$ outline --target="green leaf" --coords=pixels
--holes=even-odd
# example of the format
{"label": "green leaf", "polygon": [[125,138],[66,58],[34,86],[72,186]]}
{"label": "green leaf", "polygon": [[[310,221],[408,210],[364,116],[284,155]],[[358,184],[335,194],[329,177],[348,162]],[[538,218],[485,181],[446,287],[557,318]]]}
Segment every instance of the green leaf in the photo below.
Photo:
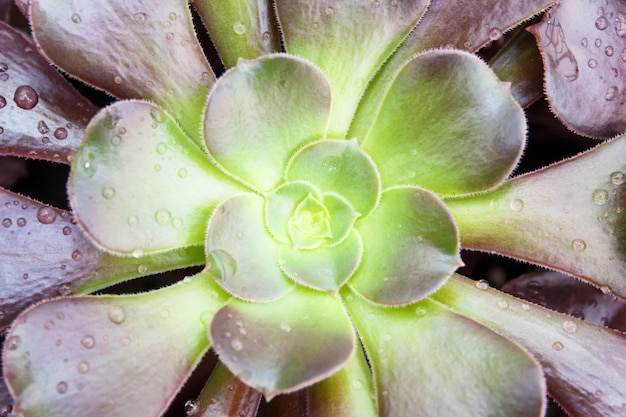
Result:
{"label": "green leaf", "polygon": [[626,131],[626,22],[626,4],[620,0],[608,0],[604,2],[588,0],[577,2],[561,2],[550,10],[542,22],[529,28],[536,38],[543,57],[545,68],[545,91],[553,111],[561,121],[574,131],[583,135],[599,138],[610,138]]}
{"label": "green leaf", "polygon": [[295,281],[305,286],[323,291],[337,291],[355,272],[361,261],[363,249],[363,243],[357,232],[352,231],[345,240],[335,246],[326,246],[310,250],[301,250],[285,246],[279,247],[279,261],[281,268],[285,274]]}
{"label": "green leaf", "polygon": [[29,306],[45,299],[67,294],[92,292],[129,279],[181,267],[203,264],[205,258],[203,248],[192,247],[158,255],[151,255],[139,258],[112,256],[100,250],[82,233],[71,213],[51,207],[0,188],[0,239],[2,246],[0,253],[0,297],[3,301],[0,310],[0,331],[6,329],[19,313]]}
{"label": "green leaf", "polygon": [[357,347],[355,353],[343,368],[332,376],[308,388],[307,393],[307,399],[308,417],[320,417],[324,416],[341,417],[379,417],[375,397],[372,375],[362,350]]}
{"label": "green leaf", "polygon": [[207,147],[210,153],[227,172],[258,189],[264,191],[274,188],[283,177],[287,162],[296,150],[307,143],[324,137],[330,108],[330,88],[324,75],[312,64],[299,58],[282,54],[266,56],[252,61],[240,61],[236,67],[225,74],[216,84],[209,97],[206,109],[204,131]]}
{"label": "green leaf", "polygon": [[4,374],[16,401],[15,411],[31,417],[64,417],[70,415],[113,417],[124,415],[153,417],[163,412],[209,346],[206,331],[206,322],[225,300],[224,295],[209,278],[202,274],[166,289],[139,295],[118,296],[78,297],[47,301],[28,310],[18,319],[8,335],[4,350]]}
{"label": "green leaf", "polygon": [[532,36],[528,31],[523,29],[517,31],[508,43],[489,62],[490,66],[501,80],[507,82],[511,82],[511,93],[518,103],[524,108],[528,106],[541,98],[543,94],[543,67],[540,53]]}
{"label": "green leaf", "polygon": [[481,195],[445,201],[459,226],[463,248],[475,249],[498,253],[535,263],[573,275],[602,287],[621,297],[626,297],[626,196],[625,173],[626,137],[622,136],[575,157],[535,172],[511,180],[496,190]]}
{"label": "green leaf", "polygon": [[328,136],[330,138],[344,138],[357,106],[370,80],[383,63],[414,27],[422,16],[428,4],[428,0],[402,1],[368,1],[354,0],[331,3],[327,2],[306,0],[281,0],[275,2],[277,12],[287,51],[310,60],[320,67],[328,77],[333,91],[333,105]]}
{"label": "green leaf", "polygon": [[363,239],[364,250],[362,262],[350,284],[353,289],[372,302],[385,305],[398,305],[409,304],[429,295],[442,285],[461,263],[459,256],[459,245],[456,228],[449,213],[441,201],[430,192],[412,187],[393,188],[383,193],[380,204],[374,212],[357,223],[356,227]]}
{"label": "green leaf", "polygon": [[555,3],[555,0],[463,0],[451,2],[444,0],[431,0],[428,11],[417,27],[396,51],[371,83],[362,101],[350,131],[349,137],[362,138],[367,132],[380,107],[380,101],[402,67],[417,54],[432,48],[446,48],[450,47],[475,51],[494,38],[499,38],[503,33]]}
{"label": "green leaf", "polygon": [[434,297],[439,301],[483,324],[528,350],[541,363],[546,375],[549,393],[572,417],[599,417],[622,414],[626,408],[626,366],[626,335],[535,305],[531,305],[513,297],[455,275]]}
{"label": "green leaf", "polygon": [[266,0],[196,0],[192,3],[201,17],[211,36],[212,41],[226,67],[236,66],[238,58],[251,59],[274,52],[280,52],[281,48],[280,36],[275,19],[272,1]]}
{"label": "green leaf", "polygon": [[370,157],[362,151],[354,140],[349,141],[339,140],[323,140],[305,146],[296,153],[287,168],[286,178],[290,181],[302,180],[311,182],[324,192],[335,192],[348,200],[354,208],[362,215],[367,215],[376,205],[380,196],[380,180],[377,169]]}
{"label": "green leaf", "polygon": [[430,51],[418,56],[407,63],[397,76],[386,95],[373,126],[364,140],[363,149],[372,157],[379,169],[383,187],[408,184],[421,186],[444,196],[472,193],[495,187],[509,175],[516,165],[524,146],[526,129],[523,112],[511,96],[508,87],[497,79],[489,68],[478,57],[459,51]]}
{"label": "green leaf", "polygon": [[250,301],[271,301],[285,295],[294,286],[281,272],[278,261],[278,245],[265,229],[263,213],[264,199],[256,194],[241,194],[228,199],[216,208],[209,222],[206,242],[207,260],[207,271],[216,279],[225,290],[242,299]]}
{"label": "green leaf", "polygon": [[145,253],[164,251],[203,243],[206,223],[212,210],[219,202],[243,188],[221,173],[178,126],[173,118],[153,104],[137,101],[117,102],[97,114],[88,127],[85,141],[75,156],[68,187],[72,206],[81,225],[87,233],[100,246],[110,252],[140,256]]}
{"label": "green leaf", "polygon": [[217,312],[211,324],[211,340],[222,362],[244,382],[262,392],[268,401],[276,395],[297,390],[310,385],[330,376],[344,366],[353,354],[355,347],[355,338],[351,323],[340,301],[334,296],[312,291],[298,286],[286,296],[270,303],[250,303],[234,299]]}
{"label": "green leaf", "polygon": [[39,0],[32,3],[31,22],[35,38],[42,51],[51,61],[70,74],[119,98],[139,98],[153,101],[168,110],[195,141],[200,144],[199,132],[203,107],[210,87],[215,82],[215,77],[204,56],[196,37],[187,0],[165,0],[146,6],[142,0],[102,0],[95,8],[92,0]]}
{"label": "green leaf", "polygon": [[0,154],[47,160],[67,164],[69,158],[79,146],[87,123],[97,110],[93,104],[74,90],[66,80],[38,53],[35,45],[22,34],[4,23],[0,22],[0,119]]}
{"label": "green leaf", "polygon": [[245,384],[231,373],[223,364],[218,362],[202,391],[197,401],[188,402],[186,407],[188,416],[200,417],[231,417],[235,415],[238,417],[256,417],[259,404],[261,400],[261,394],[257,391]]}
{"label": "green leaf", "polygon": [[453,312],[436,302],[426,299],[417,304],[400,308],[377,308],[344,290],[347,308],[361,337],[373,372],[381,417],[446,416],[538,416],[543,412],[545,404],[545,384],[541,369],[535,360],[520,347],[477,323]]}

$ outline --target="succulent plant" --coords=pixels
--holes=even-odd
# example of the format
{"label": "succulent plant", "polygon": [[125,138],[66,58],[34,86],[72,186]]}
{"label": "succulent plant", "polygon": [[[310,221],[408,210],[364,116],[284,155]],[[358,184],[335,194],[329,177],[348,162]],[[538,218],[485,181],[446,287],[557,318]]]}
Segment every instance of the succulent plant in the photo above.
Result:
{"label": "succulent plant", "polygon": [[[626,411],[626,337],[606,327],[621,317],[626,288],[625,168],[626,164],[626,5],[621,1],[514,1],[370,0],[329,1],[163,0],[152,5],[140,0],[25,0],[16,2],[31,24],[34,42],[8,24],[0,23],[0,150],[2,154],[72,164],[67,187],[71,212],[55,208],[0,188],[2,324],[7,330],[2,367],[13,403],[0,413],[28,416],[160,416],[210,348],[220,359],[197,401],[187,403],[187,414],[201,416],[254,416],[260,413],[315,416],[543,416],[548,393],[572,416],[617,415]],[[557,117],[574,132],[607,141],[586,152],[537,171],[512,178],[526,144],[527,127],[523,108],[541,97],[541,60],[529,32],[535,35],[545,64],[545,93]],[[493,252],[571,275],[601,288],[599,295],[556,272],[541,272],[509,283],[510,295],[459,275],[462,249]],[[85,295],[133,278],[194,265],[205,267],[170,286],[142,293]],[[118,99],[100,109],[79,94],[49,62],[66,74]],[[545,10],[542,21],[517,31],[488,64],[474,53]],[[212,70],[194,30],[194,18],[201,19],[226,70]],[[565,301],[555,298],[550,285],[573,295]]]}

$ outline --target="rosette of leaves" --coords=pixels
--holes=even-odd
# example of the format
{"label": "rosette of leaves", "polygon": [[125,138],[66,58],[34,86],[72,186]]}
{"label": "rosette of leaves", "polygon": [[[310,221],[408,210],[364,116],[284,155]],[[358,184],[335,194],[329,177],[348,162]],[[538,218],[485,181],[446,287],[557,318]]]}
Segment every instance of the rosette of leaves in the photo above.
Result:
{"label": "rosette of leaves", "polygon": [[[160,416],[204,354],[212,347],[220,361],[197,401],[189,404],[189,415],[256,415],[261,399],[311,416],[542,415],[547,391],[573,415],[612,415],[626,409],[622,334],[509,296],[457,275],[461,247],[496,252],[566,272],[624,297],[624,137],[618,137],[584,154],[535,173],[508,180],[525,146],[526,127],[522,108],[538,96],[524,56],[532,50],[523,38],[512,41],[492,63],[506,83],[472,53],[551,4],[539,1],[511,2],[500,8],[486,0],[478,17],[448,28],[451,19],[475,11],[477,2],[379,1],[194,1],[194,5],[227,69],[217,80],[196,38],[186,1],[34,1],[18,3],[30,20],[36,45],[6,25],[2,25],[4,89],[2,105],[2,153],[72,163],[68,189],[72,214],[2,191],[3,234],[9,243],[3,251],[3,280],[27,273],[25,291],[5,290],[12,317],[36,296],[64,295],[29,308],[17,317],[5,341],[3,368],[16,411],[24,416],[117,415]],[[79,296],[137,276],[204,262],[205,270],[169,287],[143,294]],[[98,110],[74,92],[34,49],[65,72],[122,100]],[[594,136],[610,136],[625,129],[613,120],[593,125]],[[279,401],[290,393],[306,398],[304,410]],[[557,56],[556,74],[571,77]],[[557,27],[550,13],[548,30]]]}

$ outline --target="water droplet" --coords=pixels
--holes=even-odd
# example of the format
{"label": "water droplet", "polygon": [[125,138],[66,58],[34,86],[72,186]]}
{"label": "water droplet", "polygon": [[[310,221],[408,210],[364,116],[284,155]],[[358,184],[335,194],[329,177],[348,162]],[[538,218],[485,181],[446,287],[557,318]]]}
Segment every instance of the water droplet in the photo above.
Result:
{"label": "water droplet", "polygon": [[524,303],[523,303],[521,307],[523,309],[521,310],[528,311],[530,310],[530,306],[528,304]]}
{"label": "water droplet", "polygon": [[269,32],[265,31],[262,35],[262,40],[265,42],[269,43],[271,40],[271,34]]}
{"label": "water droplet", "polygon": [[583,37],[580,42],[582,47],[586,48],[588,46],[588,42],[587,38]]}
{"label": "water droplet", "polygon": [[597,18],[595,22],[595,25],[598,30],[605,30],[609,25],[607,18],[605,16],[601,16]]}
{"label": "water droplet", "polygon": [[614,50],[612,46],[609,45],[605,47],[605,54],[610,57],[611,56],[614,54]]}
{"label": "water droplet", "polygon": [[585,250],[586,248],[586,243],[584,240],[580,239],[574,239],[571,244],[573,250],[577,252],[581,252]]}
{"label": "water droplet", "polygon": [[144,253],[143,249],[139,248],[137,248],[133,250],[132,255],[135,259],[140,258],[144,255]]}
{"label": "water droplet", "polygon": [[147,17],[146,13],[140,12],[134,14],[134,21],[135,19],[136,23],[141,24],[145,23],[147,19]]}
{"label": "water droplet", "polygon": [[488,33],[488,36],[490,40],[494,41],[502,37],[502,30],[498,28],[494,27],[495,28],[491,28]]}
{"label": "water droplet", "polygon": [[67,130],[65,128],[61,127],[59,128],[57,128],[54,133],[54,137],[58,140],[63,140],[67,138],[68,134]]}
{"label": "water droplet", "polygon": [[565,320],[562,325],[563,329],[566,333],[573,334],[577,332],[577,326],[575,322],[571,320]]}
{"label": "water droplet", "polygon": [[178,217],[174,217],[173,219],[172,217],[171,223],[174,228],[178,228],[182,226],[183,225],[183,221],[182,219]]}
{"label": "water droplet", "polygon": [[186,415],[188,416],[192,416],[196,414],[198,410],[198,406],[196,402],[191,400],[189,400],[184,404]]}
{"label": "water droplet", "polygon": [[610,175],[611,181],[614,185],[622,185],[626,180],[624,173],[619,171],[615,171],[617,172],[614,172]]}
{"label": "water droplet", "polygon": [[72,22],[77,23],[81,23],[81,18],[79,14],[75,13],[71,15],[71,18]]}
{"label": "water droplet", "polygon": [[282,331],[287,333],[291,332],[291,327],[288,323],[284,323],[284,322],[279,325],[281,326],[279,326]]}
{"label": "water droplet", "polygon": [[55,210],[53,208],[46,206],[39,208],[38,212],[37,213],[37,218],[40,223],[45,224],[49,224],[53,223],[56,219],[57,214]]}
{"label": "water droplet", "polygon": [[233,24],[233,30],[236,34],[241,35],[242,35],[246,33],[246,27],[243,23],[239,22],[237,22]]}
{"label": "water droplet", "polygon": [[56,389],[59,394],[63,394],[66,393],[68,388],[67,383],[66,383],[62,381],[57,384]]}
{"label": "water droplet", "polygon": [[118,85],[122,83],[123,81],[122,77],[118,75],[116,76],[115,76],[113,80],[115,84],[119,84]]}
{"label": "water droplet", "polygon": [[9,68],[8,64],[4,62],[0,62],[0,73],[2,73],[6,72]]}
{"label": "water droplet", "polygon": [[20,347],[21,343],[21,337],[16,335],[17,336],[12,336],[5,342],[8,350],[16,350]]}
{"label": "water droplet", "polygon": [[78,372],[83,374],[88,372],[89,370],[89,363],[86,361],[81,361],[77,364],[77,368]]}
{"label": "water droplet", "polygon": [[524,207],[524,203],[522,199],[515,199],[510,202],[510,206],[512,210],[518,212],[522,211],[523,207]]}
{"label": "water droplet", "polygon": [[8,218],[4,218],[2,222],[3,227],[7,228],[11,226],[12,224],[12,220]]}
{"label": "water droplet", "polygon": [[71,282],[65,282],[58,285],[57,288],[58,293],[62,296],[69,296],[72,292],[72,286]]}
{"label": "water droplet", "polygon": [[334,14],[334,9],[331,7],[326,7],[324,11],[327,16],[330,16]]}
{"label": "water droplet", "polygon": [[101,193],[102,197],[108,200],[111,200],[115,195],[115,189],[111,187],[106,187],[102,189]]}
{"label": "water droplet", "polygon": [[608,295],[612,294],[612,289],[608,286],[601,286],[600,289],[603,294]]}
{"label": "water droplet", "polygon": [[595,38],[594,44],[598,49],[602,44],[602,40],[598,38],[596,40]]}
{"label": "water droplet", "polygon": [[597,67],[597,62],[594,58],[588,60],[588,64],[589,68],[593,69]]}
{"label": "water droplet", "polygon": [[144,264],[140,264],[137,269],[139,274],[146,274],[148,270],[148,267]]}
{"label": "water droplet", "polygon": [[598,205],[602,205],[606,204],[609,198],[609,192],[603,189],[598,189],[593,192],[593,199],[594,203]]}
{"label": "water droplet", "polygon": [[487,280],[482,279],[477,281],[476,282],[475,284],[478,289],[483,290],[487,290],[490,286]]}
{"label": "water droplet", "polygon": [[129,216],[127,220],[127,223],[130,225],[134,225],[138,223],[138,221],[139,221],[137,216]]}
{"label": "water droplet", "polygon": [[161,225],[165,225],[169,223],[171,219],[171,214],[168,210],[164,209],[160,209],[162,210],[158,210],[155,214],[155,219],[157,223]]}
{"label": "water droplet", "polygon": [[182,179],[186,178],[188,175],[188,171],[184,168],[180,168],[178,171],[178,177]]}
{"label": "water droplet", "polygon": [[16,88],[14,95],[14,101],[18,107],[26,110],[30,110],[36,106],[39,100],[39,96],[33,88],[27,85],[23,85]]}
{"label": "water droplet", "polygon": [[599,400],[602,396],[603,394],[601,390],[596,390],[593,394],[593,396],[594,398]]}
{"label": "water droplet", "polygon": [[41,120],[38,123],[38,130],[43,136],[43,134],[47,134],[50,130],[45,121]]}
{"label": "water droplet", "polygon": [[49,320],[44,323],[44,329],[48,330],[52,330],[54,327],[54,322]]}
{"label": "water droplet", "polygon": [[120,324],[124,322],[126,318],[124,307],[120,306],[115,305],[117,306],[112,306],[108,311],[108,318],[112,323],[116,324]]}
{"label": "water droplet", "polygon": [[4,108],[5,107],[7,102],[6,101],[5,97],[1,96],[0,97],[0,109]]}
{"label": "water droplet", "polygon": [[82,337],[81,341],[81,345],[86,348],[89,349],[93,348],[95,345],[95,339],[93,336],[89,335],[86,335]]}
{"label": "water droplet", "polygon": [[605,100],[610,101],[614,100],[617,96],[619,91],[617,87],[613,86],[607,89],[605,96]]}
{"label": "water droplet", "polygon": [[131,340],[130,339],[129,337],[123,337],[122,340],[122,344],[123,346],[127,346],[129,345]]}
{"label": "water droplet", "polygon": [[559,341],[555,341],[552,345],[552,348],[557,351],[561,351],[564,347],[564,345],[560,342]]}
{"label": "water droplet", "polygon": [[358,389],[358,390],[362,389],[363,385],[362,381],[357,379],[358,380],[354,380],[352,383],[353,388]]}
{"label": "water droplet", "polygon": [[236,272],[236,260],[227,252],[220,249],[216,249],[209,252],[208,272],[215,277],[223,281],[227,281],[231,279]]}
{"label": "water droplet", "polygon": [[76,251],[73,251],[71,256],[74,261],[80,261],[82,258],[82,252],[78,250],[74,250]]}
{"label": "water droplet", "polygon": [[71,227],[67,226],[64,226],[62,230],[63,235],[67,236],[71,234],[72,232],[72,231]]}
{"label": "water droplet", "polygon": [[498,302],[498,306],[503,310],[508,308],[509,304],[507,300],[499,300]]}
{"label": "water droplet", "polygon": [[237,351],[241,351],[243,348],[243,344],[239,339],[235,338],[231,340],[231,346],[233,350]]}
{"label": "water droplet", "polygon": [[156,147],[156,151],[158,154],[163,155],[167,150],[167,146],[165,143],[161,142],[159,143],[158,143]]}

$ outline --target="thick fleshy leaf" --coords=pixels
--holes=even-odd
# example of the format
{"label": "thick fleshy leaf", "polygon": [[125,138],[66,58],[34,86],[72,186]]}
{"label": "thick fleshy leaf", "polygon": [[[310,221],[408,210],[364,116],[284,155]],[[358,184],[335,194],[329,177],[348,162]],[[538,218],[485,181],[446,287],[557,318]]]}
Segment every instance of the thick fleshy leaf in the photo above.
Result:
{"label": "thick fleshy leaf", "polygon": [[603,417],[623,414],[626,409],[626,335],[535,305],[531,305],[514,297],[488,288],[485,282],[476,283],[457,275],[452,278],[434,297],[452,308],[489,327],[528,350],[539,360],[546,374],[549,394],[573,417]]}
{"label": "thick fleshy leaf", "polygon": [[274,52],[280,52],[281,48],[280,36],[276,22],[272,2],[268,0],[196,0],[192,3],[201,17],[211,36],[212,41],[226,67],[232,67],[236,65],[239,58],[250,59]]}
{"label": "thick fleshy leaf", "polygon": [[205,118],[205,140],[210,153],[226,171],[243,181],[265,191],[274,188],[283,177],[288,160],[302,145],[324,137],[330,106],[330,88],[324,75],[312,64],[299,58],[282,54],[268,56],[250,61],[242,61],[219,80],[208,99]]}
{"label": "thick fleshy leaf", "polygon": [[372,375],[362,350],[357,348],[354,355],[343,368],[332,376],[308,388],[307,393],[307,417],[379,417],[375,397]]}
{"label": "thick fleshy leaf", "polygon": [[441,201],[430,192],[412,187],[393,188],[383,193],[380,203],[374,212],[357,223],[357,228],[363,239],[364,251],[362,263],[349,285],[359,293],[372,302],[387,305],[400,305],[415,302],[435,291],[460,266],[459,245],[456,228],[449,213]]}
{"label": "thick fleshy leaf", "polygon": [[69,212],[53,208],[19,195],[0,189],[0,241],[2,245],[0,258],[0,332],[4,331],[20,312],[29,306],[44,299],[72,293],[82,293],[91,292],[133,278],[176,268],[202,264],[205,260],[203,247],[192,247],[158,255],[151,255],[139,258],[111,256],[96,248],[82,232]]}
{"label": "thick fleshy leaf", "polygon": [[626,4],[621,0],[585,0],[576,2],[561,2],[547,13],[542,22],[529,28],[536,38],[544,59],[546,83],[545,90],[553,111],[562,122],[579,134],[600,138],[609,138],[626,131]]}
{"label": "thick fleshy leaf", "polygon": [[326,140],[313,143],[299,150],[287,168],[286,178],[290,181],[299,180],[309,181],[325,192],[335,192],[348,200],[354,208],[362,215],[367,215],[375,206],[380,196],[380,178],[376,167],[370,157],[362,151],[354,140]]}
{"label": "thick fleshy leaf", "polygon": [[68,73],[119,98],[140,98],[154,101],[169,111],[193,139],[200,143],[199,131],[206,96],[215,79],[196,38],[187,0],[164,0],[157,3],[144,4],[143,0],[107,0],[99,2],[97,7],[89,0],[38,0],[33,2],[31,9],[31,23],[36,41],[50,60]]}
{"label": "thick fleshy leaf", "polygon": [[309,59],[320,67],[328,77],[333,91],[333,104],[328,137],[333,138],[345,138],[357,105],[370,80],[383,63],[415,26],[423,14],[429,2],[427,0],[373,1],[352,0],[332,3],[307,0],[280,0],[275,2],[287,52]]}
{"label": "thick fleshy leaf", "polygon": [[370,85],[357,113],[356,118],[351,128],[349,137],[361,138],[365,135],[376,115],[380,106],[380,101],[403,65],[417,54],[432,48],[452,47],[475,51],[491,40],[499,38],[503,33],[555,3],[555,0],[465,0],[450,2],[446,0],[431,0],[429,8],[421,22],[392,56]]}
{"label": "thick fleshy leaf", "polygon": [[28,16],[30,7],[30,4],[31,0],[15,0],[15,2],[14,2],[18,8],[22,13],[24,16]]}
{"label": "thick fleshy leaf", "polygon": [[68,163],[68,157],[74,153],[80,144],[86,125],[96,111],[96,107],[74,90],[66,80],[38,53],[35,45],[22,34],[4,23],[0,21],[0,154],[11,155]]}
{"label": "thick fleshy leaf", "polygon": [[526,107],[538,100],[543,94],[543,67],[541,57],[534,40],[531,34],[525,30],[519,30],[514,36],[498,53],[489,63],[490,66],[501,80],[507,82],[511,82],[511,93],[516,100],[522,107]]}
{"label": "thick fleshy leaf", "polygon": [[32,417],[48,417],[76,415],[111,417],[125,415],[153,417],[161,414],[209,346],[203,317],[210,317],[225,300],[225,296],[209,277],[200,274],[177,285],[158,291],[137,295],[64,298],[45,302],[27,311],[19,317],[8,336],[4,351],[4,375],[10,386],[16,401],[16,411]]}
{"label": "thick fleshy leaf", "polygon": [[207,270],[222,287],[239,298],[250,301],[269,301],[277,299],[289,292],[294,285],[282,274],[278,260],[278,244],[274,241],[265,228],[263,215],[264,199],[256,194],[241,194],[228,199],[217,207],[209,222],[206,242],[207,260]]}
{"label": "thick fleshy leaf", "polygon": [[323,247],[312,250],[299,250],[284,245],[279,248],[279,263],[285,274],[295,281],[305,286],[324,291],[337,291],[353,274],[360,264],[363,250],[363,243],[358,233],[352,231],[346,240],[338,245],[331,247]]}
{"label": "thick fleshy leaf", "polygon": [[574,317],[622,331],[626,331],[626,303],[608,294],[603,293],[601,289],[592,286],[585,282],[555,271],[545,271],[525,275],[508,282],[501,290],[515,296]]}
{"label": "thick fleshy leaf", "polygon": [[459,227],[464,248],[492,251],[556,269],[592,282],[621,297],[626,297],[626,184],[626,160],[626,137],[623,136],[570,159],[535,172],[513,179],[494,191],[476,196],[446,201]]}
{"label": "thick fleshy leaf", "polygon": [[518,346],[479,324],[453,312],[438,303],[428,299],[407,307],[388,309],[378,308],[345,291],[346,306],[362,339],[374,376],[381,417],[446,416],[520,416],[536,417],[542,415],[545,403],[545,384],[541,369],[534,359]]}
{"label": "thick fleshy leaf", "polygon": [[189,402],[186,405],[187,415],[195,417],[255,417],[262,397],[260,392],[257,391],[245,384],[231,373],[223,364],[218,363],[214,369],[208,381],[200,394],[198,400]]}
{"label": "thick fleshy leaf", "polygon": [[383,187],[408,184],[421,186],[446,196],[483,191],[497,185],[507,177],[516,165],[524,146],[526,129],[523,112],[511,96],[509,88],[498,80],[484,62],[469,53],[457,51],[430,51],[414,58],[401,70],[387,93],[371,130],[365,138],[363,148],[372,157],[379,169]]}
{"label": "thick fleshy leaf", "polygon": [[222,173],[212,164],[204,152],[185,135],[171,116],[153,104],[136,101],[117,102],[94,116],[87,130],[85,142],[76,154],[68,187],[72,207],[81,225],[97,244],[108,251],[139,256],[144,253],[164,251],[203,243],[206,224],[213,208],[225,198],[243,189]]}
{"label": "thick fleshy leaf", "polygon": [[294,391],[319,381],[338,371],[351,357],[355,348],[355,338],[351,323],[340,301],[334,296],[306,289],[302,287],[297,287],[282,299],[269,303],[250,303],[234,299],[218,311],[211,324],[211,340],[220,358],[234,374],[246,383],[262,392],[268,401],[277,394]]}

